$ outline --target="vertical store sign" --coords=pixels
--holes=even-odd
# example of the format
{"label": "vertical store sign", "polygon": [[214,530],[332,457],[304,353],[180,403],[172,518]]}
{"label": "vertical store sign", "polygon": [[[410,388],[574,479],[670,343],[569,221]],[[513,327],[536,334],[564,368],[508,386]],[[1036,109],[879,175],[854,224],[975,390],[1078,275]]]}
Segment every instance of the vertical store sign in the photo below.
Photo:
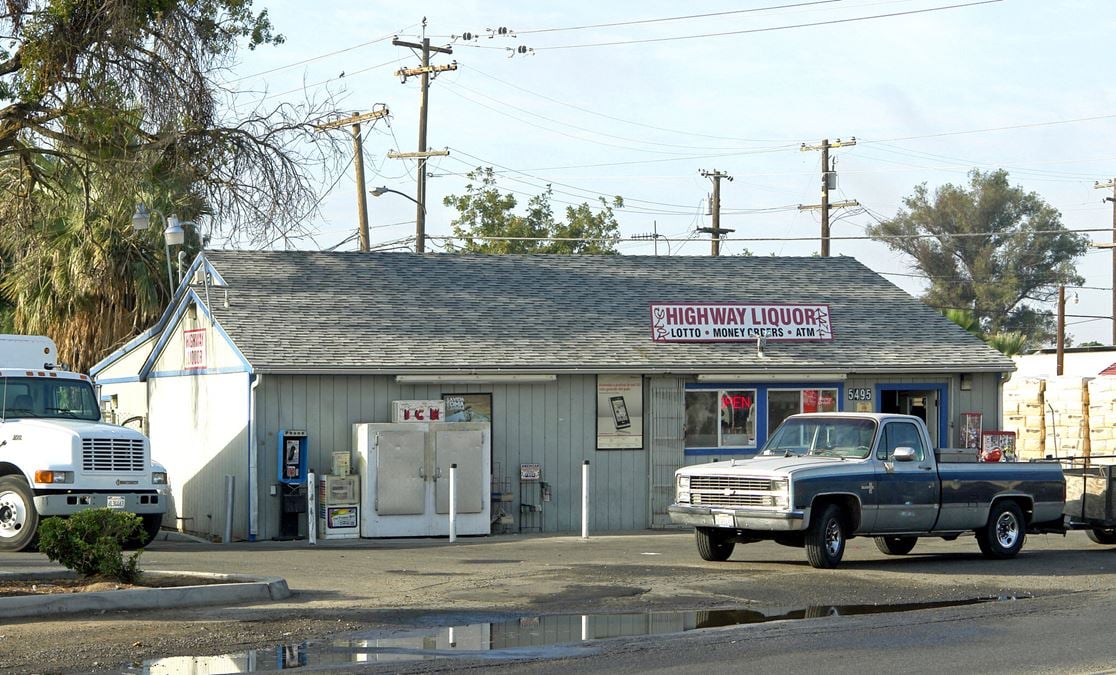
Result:
{"label": "vertical store sign", "polygon": [[643,398],[642,375],[602,375],[597,377],[597,446],[598,450],[613,449],[642,449],[643,445],[642,429],[643,425]]}
{"label": "vertical store sign", "polygon": [[183,331],[184,353],[184,370],[200,370],[205,368],[206,360],[205,328],[201,329],[189,329]]}

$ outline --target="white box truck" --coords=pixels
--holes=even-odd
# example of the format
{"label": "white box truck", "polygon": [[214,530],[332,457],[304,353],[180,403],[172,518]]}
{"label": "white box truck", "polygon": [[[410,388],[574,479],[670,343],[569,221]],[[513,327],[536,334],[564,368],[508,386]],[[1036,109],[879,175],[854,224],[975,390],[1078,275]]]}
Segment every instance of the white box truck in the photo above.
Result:
{"label": "white box truck", "polygon": [[34,549],[40,519],[49,516],[67,516],[90,508],[110,508],[139,514],[145,530],[139,545],[146,545],[158,532],[168,505],[169,492],[165,470],[151,460],[149,440],[138,431],[102,422],[97,396],[89,376],[57,369],[57,350],[52,340],[42,336],[0,335],[0,552]]}

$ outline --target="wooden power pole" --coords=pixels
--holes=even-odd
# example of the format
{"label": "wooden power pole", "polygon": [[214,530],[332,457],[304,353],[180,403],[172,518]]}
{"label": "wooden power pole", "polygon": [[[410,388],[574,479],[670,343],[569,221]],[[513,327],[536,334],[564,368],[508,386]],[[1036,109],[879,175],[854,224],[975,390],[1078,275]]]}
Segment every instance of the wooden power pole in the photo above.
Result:
{"label": "wooden power pole", "polygon": [[821,257],[830,257],[830,209],[860,205],[856,200],[849,200],[831,204],[829,200],[829,190],[836,188],[836,171],[831,165],[829,153],[830,148],[837,148],[857,145],[854,137],[847,141],[839,139],[832,143],[827,139],[823,139],[819,145],[812,145],[802,144],[799,150],[806,151],[821,150],[821,203],[817,205],[799,205],[800,210],[821,209]]}
{"label": "wooden power pole", "polygon": [[418,159],[416,228],[416,253],[422,253],[425,249],[426,191],[426,160],[429,156],[449,154],[445,151],[427,153],[428,103],[430,75],[440,72],[458,69],[456,62],[447,65],[437,66],[430,66],[430,52],[452,54],[452,47],[431,46],[429,38],[423,37],[421,44],[394,39],[392,44],[421,50],[421,64],[419,68],[400,69],[395,73],[405,82],[408,76],[420,75],[420,97],[418,151],[414,153],[398,153],[388,156],[397,157],[412,157]]}
{"label": "wooden power pole", "polygon": [[359,224],[359,250],[364,253],[370,249],[368,216],[367,212],[361,128],[360,123],[364,121],[381,119],[389,114],[387,107],[382,105],[367,113],[355,113],[348,117],[317,125],[317,130],[327,130],[347,126],[351,126],[353,140],[355,176],[357,187],[357,200]]}
{"label": "wooden power pole", "polygon": [[1096,182],[1094,186],[1097,189],[1106,189],[1111,188],[1113,191],[1113,196],[1105,198],[1105,201],[1113,202],[1112,231],[1112,343],[1116,346],[1116,177],[1105,182]]}
{"label": "wooden power pole", "polygon": [[703,176],[711,179],[713,184],[711,204],[712,227],[706,227],[698,228],[698,231],[711,234],[711,256],[719,256],[722,233],[732,233],[734,229],[724,229],[720,227],[720,179],[726,179],[731,182],[733,177],[724,172],[716,170],[710,171],[702,170],[698,172]]}

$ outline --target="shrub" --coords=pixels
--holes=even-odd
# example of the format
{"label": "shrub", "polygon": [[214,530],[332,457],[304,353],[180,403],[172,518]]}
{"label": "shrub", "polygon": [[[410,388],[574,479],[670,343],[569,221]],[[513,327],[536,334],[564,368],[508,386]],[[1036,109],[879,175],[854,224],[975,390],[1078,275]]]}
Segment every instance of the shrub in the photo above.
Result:
{"label": "shrub", "polygon": [[122,554],[126,542],[140,536],[142,529],[142,520],[136,514],[106,509],[93,509],[80,512],[67,518],[51,517],[45,519],[40,525],[38,549],[50,559],[84,576],[99,575],[125,583],[135,583],[140,573],[138,562],[142,549],[127,557]]}

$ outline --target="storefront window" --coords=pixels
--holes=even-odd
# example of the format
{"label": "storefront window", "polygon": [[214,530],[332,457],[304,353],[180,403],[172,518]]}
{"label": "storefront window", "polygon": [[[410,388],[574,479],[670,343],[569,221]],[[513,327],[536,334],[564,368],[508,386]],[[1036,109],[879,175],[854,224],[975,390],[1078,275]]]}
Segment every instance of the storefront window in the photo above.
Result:
{"label": "storefront window", "polygon": [[808,389],[776,390],[772,389],[767,392],[767,431],[770,435],[789,415],[806,412],[837,412],[837,389]]}
{"label": "storefront window", "polygon": [[756,447],[756,425],[755,406],[757,399],[755,389],[686,391],[686,410],[685,443],[687,447]]}

